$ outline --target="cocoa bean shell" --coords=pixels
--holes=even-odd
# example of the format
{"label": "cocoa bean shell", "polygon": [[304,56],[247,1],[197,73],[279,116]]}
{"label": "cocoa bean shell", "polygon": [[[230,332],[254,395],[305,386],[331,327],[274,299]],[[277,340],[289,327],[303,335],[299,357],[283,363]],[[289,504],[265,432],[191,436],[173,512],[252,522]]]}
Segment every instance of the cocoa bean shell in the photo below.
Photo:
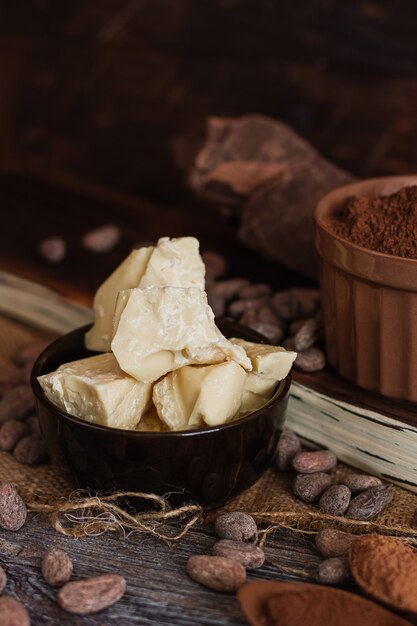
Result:
{"label": "cocoa bean shell", "polygon": [[112,605],[122,597],[126,589],[126,581],[122,576],[109,574],[93,578],[66,583],[58,592],[57,599],[60,606],[68,612],[81,615],[87,615],[96,613]]}
{"label": "cocoa bean shell", "polygon": [[352,499],[346,511],[346,516],[358,520],[367,520],[371,519],[384,510],[393,500],[395,493],[395,488],[391,485],[382,485],[384,486],[372,487],[367,489]]}
{"label": "cocoa bean shell", "polygon": [[221,539],[215,543],[212,550],[212,554],[215,556],[220,556],[230,558],[235,560],[245,567],[245,569],[256,569],[262,566],[265,560],[265,555],[262,549],[254,544],[227,539]]}
{"label": "cocoa bean shell", "polygon": [[234,592],[242,586],[246,580],[246,571],[244,567],[234,559],[218,556],[193,556],[188,559],[187,566],[187,572],[190,577],[197,582],[213,590],[227,593]]}

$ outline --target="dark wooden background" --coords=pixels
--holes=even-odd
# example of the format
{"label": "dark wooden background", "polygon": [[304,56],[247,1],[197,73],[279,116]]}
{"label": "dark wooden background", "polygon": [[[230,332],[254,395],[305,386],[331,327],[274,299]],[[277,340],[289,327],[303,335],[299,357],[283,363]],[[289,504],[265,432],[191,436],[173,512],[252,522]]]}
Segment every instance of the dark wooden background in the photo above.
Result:
{"label": "dark wooden background", "polygon": [[328,156],[360,176],[384,173],[398,173],[417,169],[417,61],[416,30],[417,4],[412,0],[352,0],[346,3],[335,0],[172,0],[14,0],[0,5],[0,164],[41,171],[58,170],[164,201],[187,201],[181,174],[172,161],[172,146],[184,132],[201,133],[207,114],[236,115],[257,111],[287,121]]}

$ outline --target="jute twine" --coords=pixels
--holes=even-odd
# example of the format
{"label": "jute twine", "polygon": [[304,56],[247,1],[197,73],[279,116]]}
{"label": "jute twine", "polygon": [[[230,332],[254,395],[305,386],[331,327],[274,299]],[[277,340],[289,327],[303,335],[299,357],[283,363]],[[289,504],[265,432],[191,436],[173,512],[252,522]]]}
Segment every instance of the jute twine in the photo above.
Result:
{"label": "jute twine", "polygon": [[[7,480],[16,484],[29,509],[34,512],[49,514],[53,528],[66,536],[75,537],[97,535],[107,532],[119,532],[125,537],[132,533],[145,533],[166,542],[179,541],[196,523],[210,523],[221,511],[207,513],[198,505],[191,503],[178,508],[170,508],[166,499],[150,493],[123,492],[105,496],[75,492],[60,471],[49,463],[34,468],[18,464],[10,453],[0,452],[0,480]],[[261,532],[261,541],[263,545],[271,533],[278,529],[285,528],[294,532],[315,533],[323,528],[332,527],[359,534],[377,532],[398,536],[411,543],[417,542],[416,530],[412,525],[412,519],[417,506],[417,495],[397,487],[393,503],[373,520],[366,522],[323,514],[315,507],[294,498],[291,492],[292,474],[278,473],[270,468],[256,484],[226,505],[222,511],[247,511],[265,528]],[[18,345],[37,338],[36,333],[11,320],[0,318],[0,360],[8,360]],[[354,470],[340,463],[333,473],[335,482]],[[126,498],[140,502],[141,511],[137,513],[126,505]]]}

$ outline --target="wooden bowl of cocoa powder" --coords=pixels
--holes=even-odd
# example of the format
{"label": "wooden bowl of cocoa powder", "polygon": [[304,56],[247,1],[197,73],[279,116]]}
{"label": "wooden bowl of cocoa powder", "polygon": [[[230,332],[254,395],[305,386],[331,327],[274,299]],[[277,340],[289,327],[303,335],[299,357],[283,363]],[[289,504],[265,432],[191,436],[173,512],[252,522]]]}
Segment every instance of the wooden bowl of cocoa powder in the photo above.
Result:
{"label": "wooden bowl of cocoa powder", "polygon": [[362,181],[338,188],[325,196],[315,208],[316,246],[321,260],[321,295],[328,363],[344,378],[363,388],[393,398],[417,402],[417,175],[409,176],[387,177]]}

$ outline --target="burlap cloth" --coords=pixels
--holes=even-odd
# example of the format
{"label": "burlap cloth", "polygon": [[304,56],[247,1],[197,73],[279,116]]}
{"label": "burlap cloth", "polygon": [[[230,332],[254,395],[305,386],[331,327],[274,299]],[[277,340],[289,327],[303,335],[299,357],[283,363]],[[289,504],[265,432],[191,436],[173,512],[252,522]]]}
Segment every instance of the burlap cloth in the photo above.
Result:
{"label": "burlap cloth", "polygon": [[[417,531],[412,528],[412,519],[417,506],[417,495],[397,487],[394,502],[371,522],[361,522],[342,517],[335,517],[320,513],[316,507],[295,499],[291,493],[291,481],[293,477],[290,473],[277,473],[271,468],[254,486],[226,505],[225,510],[242,510],[252,514],[257,521],[267,526],[279,526],[307,531],[316,531],[329,526],[336,527],[358,533],[375,531],[406,537],[410,540],[417,539]],[[0,452],[0,479],[15,482],[25,502],[32,502],[38,499],[50,503],[69,497],[73,490],[58,470],[49,463],[34,468],[18,464],[10,453]],[[0,316],[0,361],[9,361],[18,346],[39,337],[39,333],[11,320]],[[352,469],[340,463],[334,471],[336,479],[352,471]],[[207,514],[206,520],[210,521],[216,513]]]}

